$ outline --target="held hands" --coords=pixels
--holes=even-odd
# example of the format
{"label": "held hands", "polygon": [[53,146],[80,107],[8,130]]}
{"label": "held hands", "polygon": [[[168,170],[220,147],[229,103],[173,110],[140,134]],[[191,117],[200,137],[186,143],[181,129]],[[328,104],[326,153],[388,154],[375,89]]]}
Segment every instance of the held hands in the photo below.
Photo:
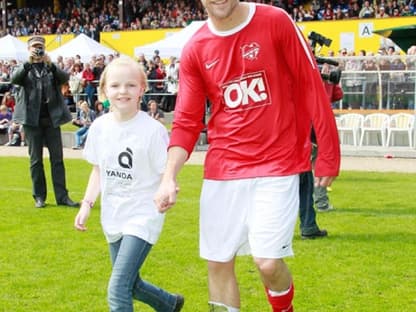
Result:
{"label": "held hands", "polygon": [[176,183],[176,181],[168,181],[166,182],[162,182],[156,194],[155,193],[154,201],[159,212],[164,213],[173,206],[176,202],[176,198],[178,191],[179,193],[179,188]]}

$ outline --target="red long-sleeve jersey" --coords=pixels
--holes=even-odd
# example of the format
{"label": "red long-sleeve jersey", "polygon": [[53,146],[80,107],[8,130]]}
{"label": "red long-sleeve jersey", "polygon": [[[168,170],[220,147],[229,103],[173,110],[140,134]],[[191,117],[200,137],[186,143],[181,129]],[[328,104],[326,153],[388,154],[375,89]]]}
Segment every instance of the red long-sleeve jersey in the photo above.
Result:
{"label": "red long-sleeve jersey", "polygon": [[230,31],[224,32],[217,32],[209,21],[187,42],[180,59],[180,84],[171,137],[170,146],[181,146],[191,153],[200,133],[204,126],[202,122],[206,98],[211,102],[211,114],[207,127],[210,145],[206,156],[204,178],[223,180],[272,176],[285,176],[311,170],[310,153],[311,149],[310,136],[311,125],[315,129],[320,148],[315,168],[316,176],[338,176],[340,161],[340,153],[338,137],[335,121],[316,62],[306,41],[297,27],[286,13],[278,8],[250,3],[250,13],[245,23]]}

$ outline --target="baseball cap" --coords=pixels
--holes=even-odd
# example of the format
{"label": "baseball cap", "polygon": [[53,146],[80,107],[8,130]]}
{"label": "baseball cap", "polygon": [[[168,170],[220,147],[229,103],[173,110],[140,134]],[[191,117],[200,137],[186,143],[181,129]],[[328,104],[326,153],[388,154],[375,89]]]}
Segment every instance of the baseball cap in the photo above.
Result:
{"label": "baseball cap", "polygon": [[45,39],[41,36],[32,36],[28,41],[28,45],[31,46],[38,44],[38,45],[40,44],[41,45],[45,45]]}

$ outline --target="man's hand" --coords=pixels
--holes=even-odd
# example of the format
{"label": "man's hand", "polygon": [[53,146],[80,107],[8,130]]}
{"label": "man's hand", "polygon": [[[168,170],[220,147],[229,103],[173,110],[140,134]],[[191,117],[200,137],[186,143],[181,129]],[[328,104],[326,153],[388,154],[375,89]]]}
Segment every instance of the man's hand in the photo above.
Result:
{"label": "man's hand", "polygon": [[314,180],[315,187],[326,187],[331,185],[332,183],[336,178],[337,177],[315,177]]}
{"label": "man's hand", "polygon": [[23,66],[26,72],[27,72],[31,69],[32,65],[30,62],[25,62]]}
{"label": "man's hand", "polygon": [[45,63],[49,66],[52,67],[52,63],[53,64],[49,55],[45,53],[42,59],[44,63]]}

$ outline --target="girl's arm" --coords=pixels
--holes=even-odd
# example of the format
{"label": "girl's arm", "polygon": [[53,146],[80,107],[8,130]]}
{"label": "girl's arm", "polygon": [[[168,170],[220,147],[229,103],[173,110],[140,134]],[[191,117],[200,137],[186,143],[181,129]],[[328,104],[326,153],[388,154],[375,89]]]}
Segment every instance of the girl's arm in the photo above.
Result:
{"label": "girl's arm", "polygon": [[96,164],[92,170],[89,179],[84,198],[81,202],[81,206],[79,211],[75,219],[74,225],[77,230],[83,231],[87,230],[85,224],[89,217],[91,208],[92,208],[100,192],[100,173],[99,168]]}

